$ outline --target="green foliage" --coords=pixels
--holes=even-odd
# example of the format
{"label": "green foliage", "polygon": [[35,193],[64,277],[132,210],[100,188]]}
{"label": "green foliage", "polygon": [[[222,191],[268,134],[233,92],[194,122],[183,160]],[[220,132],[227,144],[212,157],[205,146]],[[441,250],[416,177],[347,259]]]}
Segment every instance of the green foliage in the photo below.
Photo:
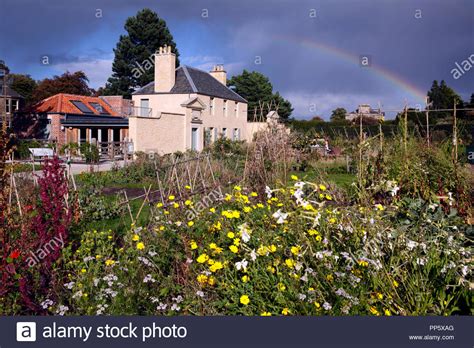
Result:
{"label": "green foliage", "polygon": [[[432,104],[430,108],[435,110],[440,109],[452,109],[456,100],[458,103],[458,107],[462,107],[463,105],[462,99],[460,97],[453,89],[448,86],[443,79],[439,85],[437,80],[434,80],[430,89],[427,94]],[[444,119],[452,116],[452,112],[447,111],[445,112],[435,112],[430,114],[430,122],[436,123]],[[458,115],[458,117],[463,115]]]}
{"label": "green foliage", "polygon": [[165,45],[172,47],[172,52],[176,54],[177,60],[177,66],[179,66],[179,53],[176,47],[173,37],[168,28],[166,22],[162,19],[152,10],[147,8],[140,11],[134,16],[127,19],[125,25],[126,35],[121,35],[116,47],[114,50],[115,56],[112,68],[113,74],[108,80],[105,89],[100,92],[109,95],[121,95],[130,98],[131,94],[135,88],[143,86],[154,80],[154,68],[148,69],[144,73],[137,69],[138,64],[143,65],[144,62],[149,61],[154,65],[154,53],[161,47]]}
{"label": "green foliage", "polygon": [[260,115],[259,103],[271,103],[271,106],[278,105],[278,113],[281,118],[285,120],[289,118],[293,110],[291,103],[283,98],[278,92],[274,93],[273,91],[273,87],[268,77],[258,72],[251,72],[244,70],[241,75],[234,76],[228,81],[228,85],[234,86],[236,92],[248,101],[248,119],[253,121],[255,110],[257,110],[257,116]]}
{"label": "green foliage", "polygon": [[[455,213],[447,214],[438,206],[433,206],[422,200],[402,200],[395,205],[355,206],[340,208],[332,204],[331,188],[316,183],[295,181],[303,202],[295,199],[293,186],[273,189],[272,198],[260,197],[237,186],[221,205],[216,203],[191,220],[186,219],[186,208],[170,199],[170,208],[159,206],[154,220],[145,228],[133,226],[123,237],[112,232],[89,231],[83,234],[77,248],[72,246],[65,253],[65,274],[69,274],[62,296],[48,310],[54,314],[62,304],[68,303],[69,314],[144,315],[262,315],[435,315],[470,314],[472,305],[469,290],[469,265],[466,235],[468,228]],[[313,204],[305,203],[303,197],[311,197]]]}
{"label": "green foliage", "polygon": [[99,160],[100,156],[98,147],[96,145],[88,143],[82,143],[80,146],[80,152],[84,159],[85,159],[86,163],[97,163]]}
{"label": "green foliage", "polygon": [[19,74],[11,74],[9,75],[12,79],[11,88],[18,93],[23,97],[26,104],[28,105],[31,103],[34,91],[37,86],[37,82],[29,75]]}
{"label": "green foliage", "polygon": [[28,159],[32,156],[29,150],[31,148],[36,148],[41,147],[41,143],[35,140],[29,141],[21,141],[21,140],[16,143],[15,150],[15,158],[18,159]]}
{"label": "green foliage", "polygon": [[341,107],[334,109],[331,114],[330,119],[332,122],[337,121],[345,121],[345,117],[347,113],[346,109]]}

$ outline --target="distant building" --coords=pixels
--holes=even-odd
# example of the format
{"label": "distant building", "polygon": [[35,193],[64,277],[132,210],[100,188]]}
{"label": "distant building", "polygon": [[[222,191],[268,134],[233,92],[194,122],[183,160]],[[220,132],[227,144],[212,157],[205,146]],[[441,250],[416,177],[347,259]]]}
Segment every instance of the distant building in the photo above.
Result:
{"label": "distant building", "polygon": [[61,146],[70,143],[76,143],[78,144],[95,141],[100,142],[119,142],[124,140],[128,135],[128,117],[135,112],[131,100],[126,100],[121,97],[114,96],[92,97],[60,93],[45,99],[34,106],[34,111],[38,114],[46,114],[48,121],[48,128],[47,133],[50,140],[54,140]]}
{"label": "distant building", "polygon": [[3,81],[0,80],[0,117],[6,115],[7,120],[11,120],[13,115],[20,110],[21,104],[24,98],[7,84],[3,85]]}
{"label": "distant building", "polygon": [[368,104],[360,104],[356,110],[357,111],[351,112],[346,114],[345,119],[352,122],[352,121],[356,119],[360,116],[366,118],[371,118],[375,120],[384,120],[385,114],[384,112],[380,112],[380,110],[372,109],[370,105]]}

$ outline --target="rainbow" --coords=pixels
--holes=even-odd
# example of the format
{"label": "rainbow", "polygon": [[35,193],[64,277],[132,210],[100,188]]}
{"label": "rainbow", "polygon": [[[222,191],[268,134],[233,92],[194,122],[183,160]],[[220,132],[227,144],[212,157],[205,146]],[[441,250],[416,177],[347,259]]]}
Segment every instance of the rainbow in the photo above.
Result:
{"label": "rainbow", "polygon": [[[311,49],[316,49],[330,55],[337,57],[342,60],[349,62],[352,64],[360,65],[360,56],[331,45],[319,41],[311,40],[306,38],[283,36],[278,36],[273,39],[280,41],[285,41],[291,43],[296,43]],[[392,72],[385,68],[376,64],[371,63],[370,71],[380,78],[382,78],[401,90],[415,98],[417,100],[412,101],[414,104],[419,103],[425,103],[426,93],[425,92],[413,84],[396,75]]]}

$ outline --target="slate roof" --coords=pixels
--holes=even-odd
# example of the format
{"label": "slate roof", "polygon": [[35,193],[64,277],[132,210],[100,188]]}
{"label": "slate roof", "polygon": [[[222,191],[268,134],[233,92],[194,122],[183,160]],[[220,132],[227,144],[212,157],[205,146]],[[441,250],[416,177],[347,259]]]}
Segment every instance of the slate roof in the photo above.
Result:
{"label": "slate roof", "polygon": [[105,125],[128,126],[128,119],[114,116],[96,115],[73,115],[67,114],[63,120],[61,120],[61,124],[68,126],[81,125],[79,126],[92,125]]}
{"label": "slate roof", "polygon": [[158,93],[154,92],[154,80],[132,94],[136,95],[167,94],[185,94],[196,93],[204,95],[246,103],[247,101],[235,92],[222,84],[207,72],[188,66],[179,66],[176,70],[175,84],[170,92]]}
{"label": "slate roof", "polygon": [[20,94],[11,88],[7,83],[6,87],[3,83],[4,82],[0,82],[0,97],[4,97],[4,96],[16,98],[24,98]]}
{"label": "slate roof", "polygon": [[90,103],[98,103],[103,109],[105,111],[112,116],[120,116],[110,105],[101,98],[97,97],[84,96],[60,93],[43,100],[34,106],[35,111],[41,113],[43,112],[48,113],[87,115],[72,103],[72,101],[80,101],[90,109],[94,115],[102,117],[106,116],[97,111]]}

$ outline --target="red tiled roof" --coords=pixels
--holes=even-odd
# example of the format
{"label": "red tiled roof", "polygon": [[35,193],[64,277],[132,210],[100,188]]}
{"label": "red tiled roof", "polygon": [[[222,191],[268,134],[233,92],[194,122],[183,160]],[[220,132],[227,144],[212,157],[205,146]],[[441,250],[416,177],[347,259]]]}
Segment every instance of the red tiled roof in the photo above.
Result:
{"label": "red tiled roof", "polygon": [[40,102],[36,104],[34,108],[36,112],[58,113],[82,115],[87,114],[83,112],[72,103],[72,101],[80,101],[86,105],[95,115],[101,115],[90,103],[98,103],[106,111],[112,116],[119,116],[119,114],[111,108],[109,104],[105,102],[102,98],[96,97],[84,96],[69,94],[60,93],[45,99]]}

